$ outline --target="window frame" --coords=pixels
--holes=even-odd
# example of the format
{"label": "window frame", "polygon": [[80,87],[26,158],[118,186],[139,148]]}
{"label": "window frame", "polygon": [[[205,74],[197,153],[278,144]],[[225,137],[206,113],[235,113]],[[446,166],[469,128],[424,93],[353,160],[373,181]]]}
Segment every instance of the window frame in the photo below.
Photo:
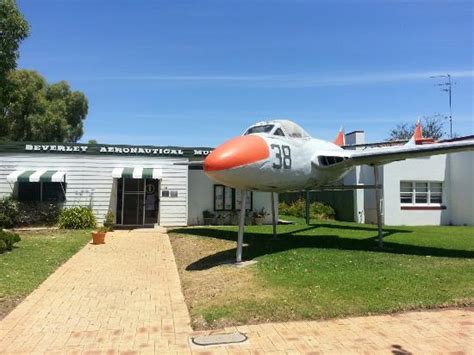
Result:
{"label": "window frame", "polygon": [[[400,180],[399,191],[399,202],[401,207],[443,207],[443,181],[414,180]],[[402,192],[402,187],[401,189],[403,183],[407,183],[411,184],[411,192]],[[427,191],[419,191],[415,188],[417,184],[427,184]],[[426,202],[416,202],[417,195],[426,195]],[[405,195],[410,194],[411,198],[411,202],[402,202],[402,194]],[[439,184],[441,188],[439,191],[432,191],[431,184]],[[440,197],[440,202],[431,202],[432,194]]]}
{"label": "window frame", "polygon": [[[37,182],[23,181],[20,181],[16,182],[16,194],[18,201],[23,202],[29,202],[52,203],[65,203],[66,201],[66,188],[67,184],[64,182],[45,182],[48,183],[58,183],[61,188],[63,198],[62,199],[54,200],[45,200],[44,197],[44,183],[46,183],[41,181]],[[38,200],[34,199],[30,200],[22,199],[20,199],[20,196],[21,184],[38,184],[39,188],[39,198]]]}
{"label": "window frame", "polygon": [[[244,135],[257,134],[271,134],[275,127],[275,124],[271,123],[267,124],[265,124],[252,126],[248,128],[244,134]],[[264,129],[260,131],[251,132],[252,129],[256,129],[258,130],[260,128]]]}
{"label": "window frame", "polygon": [[[241,210],[236,208],[236,189],[220,184],[214,184],[213,192],[214,191],[213,197],[214,195],[213,202],[213,210],[216,212],[226,212],[239,211]],[[223,199],[222,204],[223,208],[221,209],[217,209],[217,189],[219,188],[223,188],[223,194],[222,192]],[[230,209],[226,207],[226,196],[229,196],[226,192],[227,189],[231,189],[231,200]],[[253,209],[253,193],[254,192],[250,191],[250,208],[247,210],[252,211]]]}

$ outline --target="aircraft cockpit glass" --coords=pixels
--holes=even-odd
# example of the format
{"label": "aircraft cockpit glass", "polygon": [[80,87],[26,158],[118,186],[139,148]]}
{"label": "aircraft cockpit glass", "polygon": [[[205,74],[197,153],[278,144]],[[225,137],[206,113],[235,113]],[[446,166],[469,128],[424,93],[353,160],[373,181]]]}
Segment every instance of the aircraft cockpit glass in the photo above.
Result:
{"label": "aircraft cockpit glass", "polygon": [[260,125],[256,126],[250,127],[244,135],[252,134],[257,133],[268,133],[273,129],[274,125]]}
{"label": "aircraft cockpit glass", "polygon": [[286,120],[281,120],[279,122],[281,126],[287,134],[289,136],[293,138],[310,138],[310,136],[307,132],[294,122]]}
{"label": "aircraft cockpit glass", "polygon": [[274,132],[273,135],[278,136],[285,136],[285,135],[281,128],[277,128]]}
{"label": "aircraft cockpit glass", "polygon": [[265,121],[259,122],[249,128],[245,131],[244,135],[255,134],[264,134],[283,137],[287,137],[301,139],[307,139],[311,138],[309,134],[297,124],[291,121],[287,120],[273,120],[271,121]]}

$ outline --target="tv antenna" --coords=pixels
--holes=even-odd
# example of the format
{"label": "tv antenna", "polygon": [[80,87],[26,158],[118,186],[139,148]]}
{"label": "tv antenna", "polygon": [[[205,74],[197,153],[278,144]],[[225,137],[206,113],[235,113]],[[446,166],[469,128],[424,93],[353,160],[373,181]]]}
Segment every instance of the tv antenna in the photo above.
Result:
{"label": "tv antenna", "polygon": [[449,103],[449,119],[448,117],[450,128],[450,136],[451,140],[453,137],[452,106],[452,86],[453,84],[451,79],[451,75],[449,73],[445,75],[440,75],[430,76],[430,78],[441,78],[446,79],[445,81],[437,84],[436,85],[440,87],[442,91],[446,92],[448,93]]}

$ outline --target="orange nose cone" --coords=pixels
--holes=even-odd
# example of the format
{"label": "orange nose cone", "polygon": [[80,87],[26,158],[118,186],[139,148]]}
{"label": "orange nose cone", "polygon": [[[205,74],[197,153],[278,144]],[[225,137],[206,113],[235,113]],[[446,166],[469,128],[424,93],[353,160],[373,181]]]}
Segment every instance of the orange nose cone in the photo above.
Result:
{"label": "orange nose cone", "polygon": [[246,136],[240,136],[230,140],[219,146],[207,156],[204,162],[204,171],[216,171],[229,169],[253,163],[269,157],[269,149],[264,139],[255,135],[248,135]]}

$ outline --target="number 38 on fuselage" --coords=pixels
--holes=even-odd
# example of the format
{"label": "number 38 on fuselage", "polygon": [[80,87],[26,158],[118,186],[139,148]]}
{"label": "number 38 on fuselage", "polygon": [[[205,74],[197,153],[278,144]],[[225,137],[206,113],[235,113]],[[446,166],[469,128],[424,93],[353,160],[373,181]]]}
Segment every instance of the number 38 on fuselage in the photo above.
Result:
{"label": "number 38 on fuselage", "polygon": [[286,120],[271,120],[257,123],[248,128],[243,135],[230,140],[216,148],[206,159],[204,163],[204,170],[213,180],[238,189],[269,191],[283,191],[294,190],[326,183],[342,177],[349,169],[327,169],[323,165],[320,170],[318,164],[313,164],[312,159],[316,151],[329,152],[331,156],[344,156],[344,149],[332,143],[312,138],[307,132],[294,122]]}

